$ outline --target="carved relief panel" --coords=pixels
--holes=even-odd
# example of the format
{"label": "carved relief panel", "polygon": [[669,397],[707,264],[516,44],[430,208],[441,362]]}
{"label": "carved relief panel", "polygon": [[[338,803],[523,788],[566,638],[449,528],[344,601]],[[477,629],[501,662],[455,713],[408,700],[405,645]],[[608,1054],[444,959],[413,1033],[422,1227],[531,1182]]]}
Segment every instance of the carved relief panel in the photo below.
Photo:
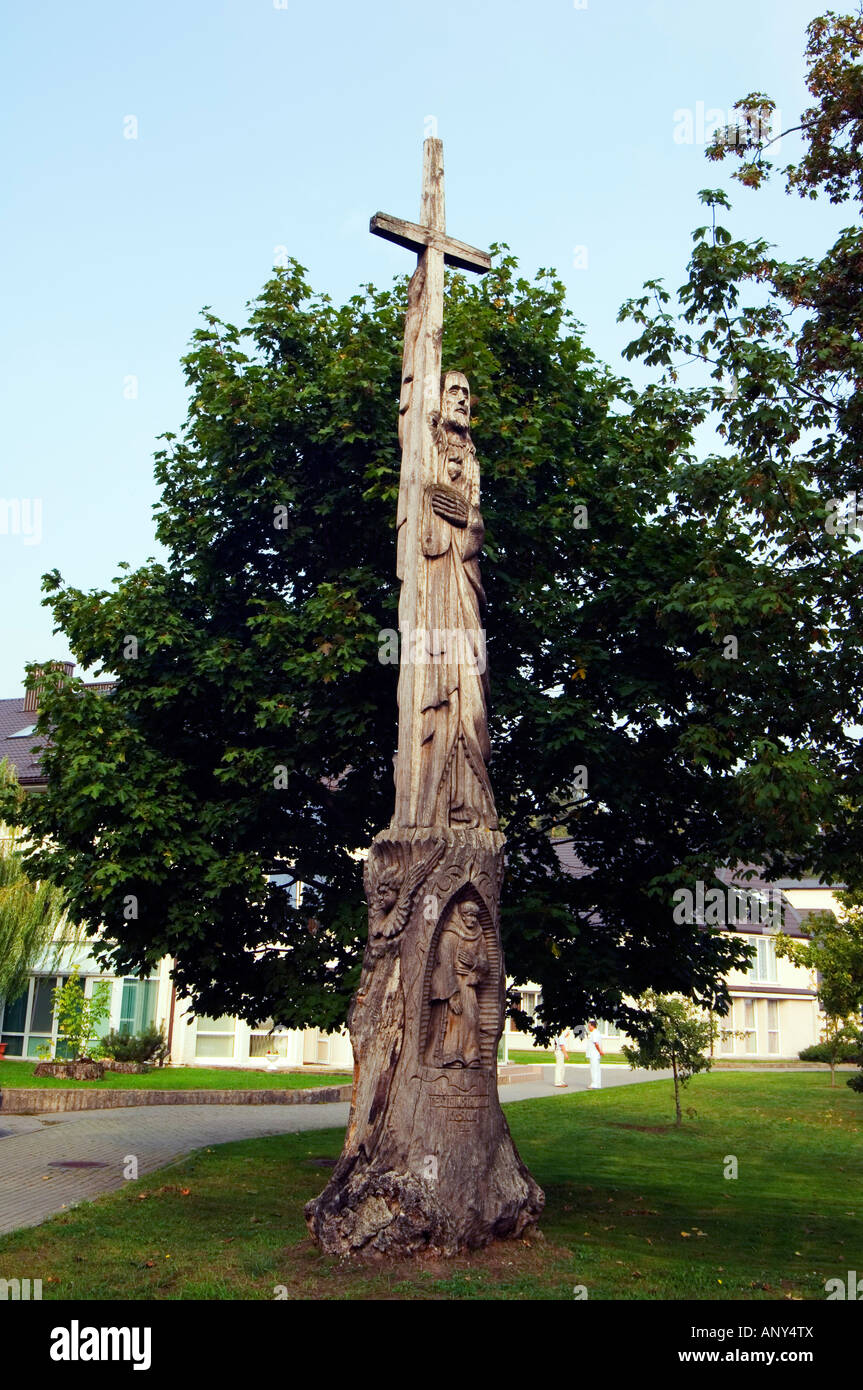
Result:
{"label": "carved relief panel", "polygon": [[501,960],[499,946],[489,910],[479,893],[469,885],[446,906],[432,936],[427,959],[420,1036],[424,1041],[424,1066],[457,1074],[494,1065],[501,1012]]}

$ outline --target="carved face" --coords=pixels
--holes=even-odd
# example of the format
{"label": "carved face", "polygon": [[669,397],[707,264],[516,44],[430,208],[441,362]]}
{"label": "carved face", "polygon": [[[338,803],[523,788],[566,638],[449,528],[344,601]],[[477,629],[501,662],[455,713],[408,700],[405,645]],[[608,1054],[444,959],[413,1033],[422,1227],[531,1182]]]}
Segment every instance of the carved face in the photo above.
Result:
{"label": "carved face", "polygon": [[442,413],[444,422],[452,424],[465,431],[470,424],[470,391],[467,379],[461,372],[449,372],[445,375],[442,396]]}
{"label": "carved face", "polygon": [[476,930],[479,924],[479,908],[475,902],[468,900],[461,904],[459,910],[462,921],[467,929],[472,932]]}
{"label": "carved face", "polygon": [[398,888],[391,877],[385,877],[378,882],[374,891],[374,900],[375,906],[380,913],[388,913],[394,906],[398,897]]}

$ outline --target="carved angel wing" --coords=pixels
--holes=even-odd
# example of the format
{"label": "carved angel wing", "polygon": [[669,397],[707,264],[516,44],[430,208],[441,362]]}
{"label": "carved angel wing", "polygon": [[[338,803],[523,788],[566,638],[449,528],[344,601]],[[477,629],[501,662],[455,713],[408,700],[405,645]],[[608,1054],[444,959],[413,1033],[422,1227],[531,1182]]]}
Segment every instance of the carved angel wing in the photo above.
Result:
{"label": "carved angel wing", "polygon": [[417,862],[406,874],[400,897],[405,894],[412,896],[419,884],[425,880],[439,861],[443,854],[445,846],[443,841],[437,843],[425,859]]}
{"label": "carved angel wing", "polygon": [[442,841],[432,849],[431,853],[412,867],[405,876],[397,901],[388,921],[385,933],[388,937],[399,935],[404,929],[410,914],[412,898],[418,887],[428,876],[443,854],[445,846]]}
{"label": "carved angel wing", "polygon": [[364,891],[367,899],[370,903],[377,875],[372,872],[372,855],[370,852],[363,861],[362,868],[363,881]]}

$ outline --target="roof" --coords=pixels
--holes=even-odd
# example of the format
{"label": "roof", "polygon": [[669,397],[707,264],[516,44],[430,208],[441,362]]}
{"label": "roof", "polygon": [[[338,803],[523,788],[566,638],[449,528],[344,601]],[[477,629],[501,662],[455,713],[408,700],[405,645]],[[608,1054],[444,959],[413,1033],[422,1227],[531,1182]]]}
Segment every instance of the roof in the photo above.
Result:
{"label": "roof", "polygon": [[[778,908],[782,929],[788,936],[799,937],[805,934],[804,923],[808,914],[806,909],[795,909],[778,883],[763,879],[755,865],[738,865],[734,871],[721,867],[715,877],[733,891],[727,903],[727,918],[723,925],[728,930],[741,933],[758,935],[775,930],[771,912],[764,912],[765,921],[763,926],[758,909],[758,897],[764,894],[768,910],[774,904]],[[552,843],[564,872],[576,878],[585,877],[594,871],[580,860],[573,839],[554,839]],[[733,889],[743,890],[748,896],[741,901],[734,898]],[[769,893],[779,894],[778,898],[768,898]],[[744,915],[737,917],[738,910],[742,910]],[[754,920],[747,920],[751,911]]]}
{"label": "roof", "polygon": [[807,877],[799,879],[780,879],[776,881],[775,886],[783,890],[793,891],[798,890],[844,891],[847,884],[825,881],[812,877]]}
{"label": "roof", "polygon": [[565,872],[576,878],[587,876],[594,871],[583,863],[578,857],[573,839],[553,839],[552,843],[561,865]]}
{"label": "roof", "polygon": [[[11,699],[0,699],[0,762],[5,757],[14,769],[19,782],[23,785],[44,785],[45,779],[41,771],[38,749],[44,746],[45,738],[14,736],[33,727],[37,717],[34,711],[24,709],[24,696]],[[37,750],[34,756],[33,748]]]}
{"label": "roof", "polygon": [[[46,779],[42,772],[39,751],[47,743],[45,738],[25,734],[35,726],[38,716],[36,711],[24,708],[25,699],[23,694],[15,698],[0,700],[0,761],[6,758],[14,769],[19,783],[23,786],[33,788],[46,785]],[[85,682],[85,688],[106,691],[113,687],[114,682]]]}

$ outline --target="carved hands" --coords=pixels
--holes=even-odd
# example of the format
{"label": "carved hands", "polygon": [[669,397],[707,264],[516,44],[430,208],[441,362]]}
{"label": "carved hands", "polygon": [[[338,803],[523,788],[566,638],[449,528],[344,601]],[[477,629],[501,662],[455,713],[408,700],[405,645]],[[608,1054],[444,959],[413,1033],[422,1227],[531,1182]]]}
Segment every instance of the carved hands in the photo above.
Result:
{"label": "carved hands", "polygon": [[441,485],[436,485],[429,489],[429,496],[432,507],[436,514],[454,526],[461,528],[467,526],[468,516],[468,503],[462,495],[454,490]]}

